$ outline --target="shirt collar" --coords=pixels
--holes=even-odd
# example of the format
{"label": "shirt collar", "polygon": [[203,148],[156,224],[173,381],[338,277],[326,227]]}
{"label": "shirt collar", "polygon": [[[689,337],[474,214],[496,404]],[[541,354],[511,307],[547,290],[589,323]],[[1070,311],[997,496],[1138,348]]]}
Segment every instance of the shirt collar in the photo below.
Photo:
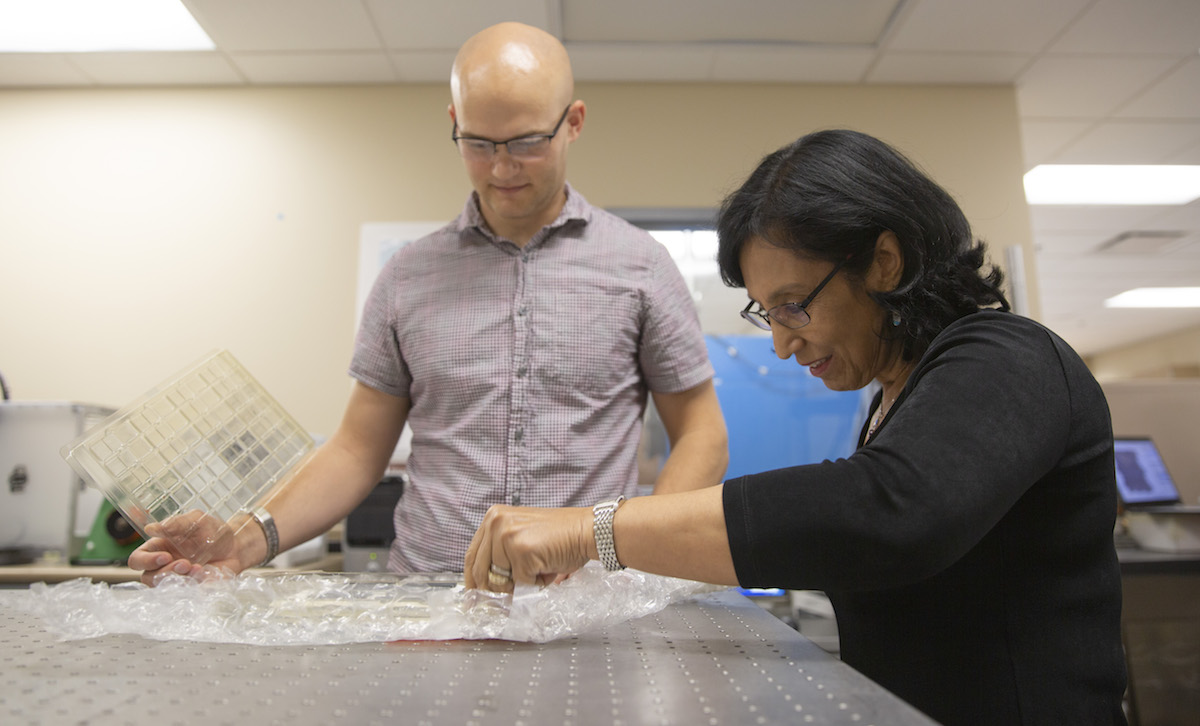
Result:
{"label": "shirt collar", "polygon": [[[544,227],[534,239],[545,239],[547,231],[553,231],[572,222],[587,224],[592,220],[592,208],[581,194],[575,191],[567,181],[564,185],[567,198],[563,207],[554,221]],[[472,228],[476,229],[489,240],[496,241],[497,237],[489,228],[480,210],[477,192],[472,191],[457,221],[457,228],[460,233]]]}

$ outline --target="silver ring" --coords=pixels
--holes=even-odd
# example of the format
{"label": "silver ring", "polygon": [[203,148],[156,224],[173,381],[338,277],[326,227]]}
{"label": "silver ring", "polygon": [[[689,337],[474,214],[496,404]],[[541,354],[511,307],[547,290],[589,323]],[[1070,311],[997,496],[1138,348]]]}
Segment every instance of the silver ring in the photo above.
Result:
{"label": "silver ring", "polygon": [[489,566],[489,572],[501,578],[511,579],[512,575],[512,571],[509,569],[503,568],[493,563]]}

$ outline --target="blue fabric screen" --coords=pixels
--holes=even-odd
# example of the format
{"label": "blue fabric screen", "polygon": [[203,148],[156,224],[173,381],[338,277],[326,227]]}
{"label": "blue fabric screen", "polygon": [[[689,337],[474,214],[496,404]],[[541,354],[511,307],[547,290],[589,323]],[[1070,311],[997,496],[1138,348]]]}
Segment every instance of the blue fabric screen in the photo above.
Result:
{"label": "blue fabric screen", "polygon": [[730,459],[726,479],[757,472],[845,457],[853,451],[869,399],[866,391],[833,392],[793,359],[781,360],[774,354],[770,336],[710,336],[706,338],[710,358],[716,370],[714,384],[729,431]]}

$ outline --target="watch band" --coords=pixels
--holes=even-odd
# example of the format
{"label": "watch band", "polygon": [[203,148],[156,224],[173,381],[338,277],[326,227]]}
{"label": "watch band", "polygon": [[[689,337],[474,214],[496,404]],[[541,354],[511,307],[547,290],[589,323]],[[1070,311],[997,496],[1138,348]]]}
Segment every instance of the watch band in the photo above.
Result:
{"label": "watch band", "polygon": [[626,569],[618,560],[615,550],[615,545],[613,535],[613,521],[616,510],[625,499],[623,495],[614,500],[608,501],[597,504],[593,507],[593,533],[600,561],[608,571],[616,571]]}
{"label": "watch band", "polygon": [[279,535],[272,515],[264,507],[260,506],[248,513],[262,529],[266,538],[267,552],[265,559],[257,566],[265,566],[277,556],[279,551]]}

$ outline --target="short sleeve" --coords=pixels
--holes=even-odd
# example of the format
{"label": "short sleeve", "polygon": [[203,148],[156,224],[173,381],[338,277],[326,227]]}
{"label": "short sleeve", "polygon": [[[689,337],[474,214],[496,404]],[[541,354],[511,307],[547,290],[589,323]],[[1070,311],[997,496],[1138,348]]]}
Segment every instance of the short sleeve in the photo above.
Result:
{"label": "short sleeve", "polygon": [[639,362],[650,390],[665,393],[677,393],[694,387],[714,376],[714,369],[709,359],[695,304],[680,272],[664,246],[654,240],[654,255],[646,290],[642,343],[639,353]]}
{"label": "short sleeve", "polygon": [[399,283],[400,256],[398,252],[378,275],[364,306],[362,320],[357,334],[354,352],[349,371],[351,376],[369,387],[394,396],[409,397],[411,376],[405,364],[396,333],[395,292]]}

